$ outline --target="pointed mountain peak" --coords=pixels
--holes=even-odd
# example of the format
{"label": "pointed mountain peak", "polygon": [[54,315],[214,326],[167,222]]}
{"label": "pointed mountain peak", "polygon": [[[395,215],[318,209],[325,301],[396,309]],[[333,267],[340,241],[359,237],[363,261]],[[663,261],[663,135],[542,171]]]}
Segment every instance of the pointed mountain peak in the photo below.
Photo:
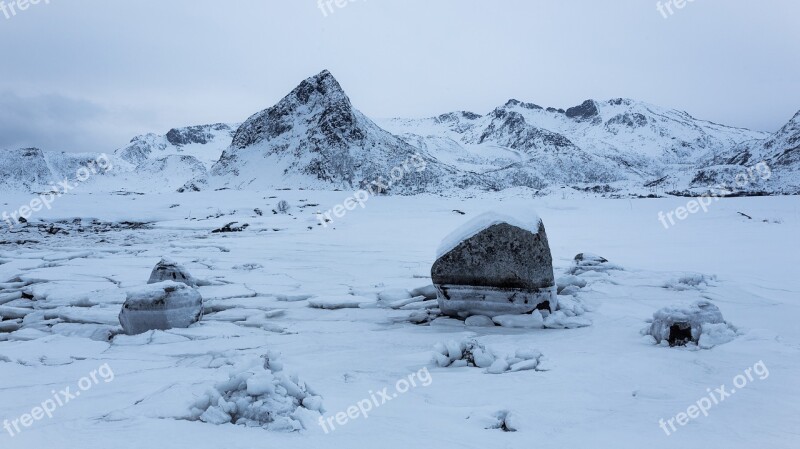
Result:
{"label": "pointed mountain peak", "polygon": [[276,138],[293,130],[296,117],[302,117],[320,124],[323,117],[330,123],[340,124],[350,124],[355,121],[353,108],[349,99],[338,82],[328,70],[323,71],[303,81],[276,105],[254,115],[244,122],[235,133],[232,144],[233,148],[243,148],[267,140]]}
{"label": "pointed mountain peak", "polygon": [[535,110],[541,110],[545,108],[533,103],[523,102],[516,99],[509,99],[503,107],[518,107],[526,109]]}
{"label": "pointed mountain peak", "polygon": [[286,99],[293,98],[302,104],[307,104],[316,98],[327,99],[334,101],[346,101],[349,105],[349,100],[341,86],[332,74],[327,70],[323,70],[322,72],[303,81],[289,95]]}

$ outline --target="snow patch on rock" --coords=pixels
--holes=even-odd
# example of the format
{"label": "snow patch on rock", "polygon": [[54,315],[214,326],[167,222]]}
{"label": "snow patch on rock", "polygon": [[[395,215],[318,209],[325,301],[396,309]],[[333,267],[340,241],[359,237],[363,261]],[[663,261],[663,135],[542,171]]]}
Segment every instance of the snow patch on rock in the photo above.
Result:
{"label": "snow patch on rock", "polygon": [[470,220],[449,234],[442,242],[438,248],[436,258],[440,258],[455,248],[462,242],[476,235],[482,231],[494,225],[505,223],[523,229],[527,230],[534,234],[538,233],[541,227],[542,221],[538,214],[532,210],[526,211],[505,212],[491,211],[482,214]]}

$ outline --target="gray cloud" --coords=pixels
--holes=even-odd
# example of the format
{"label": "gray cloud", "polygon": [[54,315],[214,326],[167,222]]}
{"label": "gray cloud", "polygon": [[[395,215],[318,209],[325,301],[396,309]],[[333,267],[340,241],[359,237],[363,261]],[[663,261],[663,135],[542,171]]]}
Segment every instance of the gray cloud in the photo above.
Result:
{"label": "gray cloud", "polygon": [[0,146],[43,146],[67,150],[94,149],[113,150],[141,132],[164,132],[173,126],[241,120],[279,100],[301,80],[326,68],[334,73],[359,109],[372,116],[429,116],[461,108],[485,113],[512,97],[546,106],[569,107],[589,98],[629,97],[685,110],[697,117],[731,125],[774,131],[800,109],[796,74],[800,72],[800,27],[796,26],[800,3],[795,0],[773,0],[767,4],[744,0],[696,0],[665,20],[657,11],[655,0],[573,1],[520,0],[476,1],[450,0],[356,0],[324,17],[316,0],[170,0],[140,0],[128,2],[54,0],[34,6],[7,20],[0,16],[0,35],[3,72],[0,89],[14,93],[3,95]]}

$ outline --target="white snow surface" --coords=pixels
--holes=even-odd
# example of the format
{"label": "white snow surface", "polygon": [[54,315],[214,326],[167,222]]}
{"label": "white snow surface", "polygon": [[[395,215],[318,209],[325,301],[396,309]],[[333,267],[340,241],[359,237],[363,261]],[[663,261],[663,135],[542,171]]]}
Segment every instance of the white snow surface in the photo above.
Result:
{"label": "white snow surface", "polygon": [[[91,447],[183,449],[277,447],[289,449],[370,447],[377,441],[384,449],[406,449],[423,445],[446,449],[481,448],[576,448],[589,446],[663,449],[706,447],[796,449],[796,419],[800,414],[800,310],[796,255],[800,221],[796,197],[728,198],[664,230],[657,213],[686,205],[686,198],[627,200],[600,199],[578,194],[533,197],[530,191],[515,189],[470,197],[378,196],[326,227],[319,226],[315,213],[341,203],[353,192],[293,190],[230,191],[128,196],[81,191],[58,199],[51,209],[37,212],[26,227],[0,230],[0,373],[3,382],[0,420],[16,420],[53,396],[52,390],[77,389],[78,380],[107,363],[114,371],[113,381],[101,382],[13,437],[0,428],[3,448]],[[566,277],[577,253],[595,252],[623,269],[582,272],[566,279],[558,303],[565,320],[590,320],[587,327],[530,329],[467,326],[460,320],[433,320],[436,309],[404,310],[405,306],[326,309],[309,307],[309,298],[359,296],[377,303],[381,292],[408,292],[423,297],[438,243],[468,218],[494,208],[536,209],[546,224],[557,278]],[[417,386],[327,434],[313,421],[320,413],[309,410],[304,430],[281,432],[233,424],[215,425],[195,419],[197,400],[240,371],[241,361],[258,358],[270,351],[281,352],[281,361],[323,400],[308,402],[311,410],[324,403],[324,418],[334,417],[378,391],[427,367],[433,382]],[[196,277],[210,282],[198,288],[209,308],[201,321],[191,327],[124,336],[116,320],[128,289],[142,286],[162,256],[178,260]],[[650,317],[664,307],[711,301],[739,331],[732,341],[724,328],[706,327],[702,333],[714,347],[703,351],[658,346],[638,333]],[[531,347],[545,355],[548,367],[488,375],[485,368],[431,367],[431,349],[440,342],[475,340],[505,362]],[[723,384],[731,388],[734,378],[762,360],[771,376],[754,381],[668,437],[659,427],[659,419],[671,419]],[[0,206],[11,209],[30,202],[30,193],[10,193],[0,197]],[[210,231],[232,221],[251,224],[244,232],[213,235]],[[271,385],[264,375],[250,382],[252,394],[265,392]],[[269,213],[282,198],[293,206],[289,215]],[[66,233],[49,234],[38,226],[62,227]],[[664,288],[682,278],[690,288]],[[123,221],[148,222],[147,227],[129,228]],[[409,321],[412,314],[429,316],[419,325]],[[503,421],[517,431],[501,431]]]}

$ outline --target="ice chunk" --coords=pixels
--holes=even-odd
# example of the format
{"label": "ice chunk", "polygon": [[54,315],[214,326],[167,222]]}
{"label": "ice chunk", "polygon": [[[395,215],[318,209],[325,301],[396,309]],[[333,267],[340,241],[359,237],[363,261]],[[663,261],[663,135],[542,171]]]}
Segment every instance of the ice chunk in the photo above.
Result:
{"label": "ice chunk", "polygon": [[339,296],[319,296],[309,299],[308,303],[310,307],[315,308],[332,310],[350,308],[358,308],[376,301],[362,296],[344,295]]}
{"label": "ice chunk", "polygon": [[465,321],[465,325],[473,327],[494,327],[495,325],[494,321],[490,317],[482,315],[474,315],[469,317]]}
{"label": "ice chunk", "polygon": [[541,329],[545,327],[544,319],[540,311],[536,310],[532,314],[520,315],[502,315],[494,317],[493,321],[500,326],[514,328]]}

